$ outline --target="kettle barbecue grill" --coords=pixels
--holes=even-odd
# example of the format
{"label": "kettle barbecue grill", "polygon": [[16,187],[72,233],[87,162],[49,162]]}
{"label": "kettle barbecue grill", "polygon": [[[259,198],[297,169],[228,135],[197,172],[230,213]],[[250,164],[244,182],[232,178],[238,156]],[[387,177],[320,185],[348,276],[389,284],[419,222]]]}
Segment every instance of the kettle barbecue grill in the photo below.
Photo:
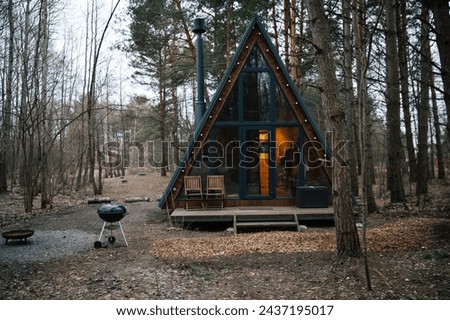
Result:
{"label": "kettle barbecue grill", "polygon": [[[123,205],[119,204],[103,204],[98,208],[97,212],[100,218],[104,221],[103,225],[98,241],[95,242],[94,245],[95,248],[101,248],[103,245],[101,240],[104,232],[105,228],[110,230],[112,232],[108,238],[108,243],[114,244],[116,239],[113,235],[112,231],[115,229],[120,228],[123,237],[127,247],[128,245],[123,229],[120,219],[121,221],[127,213],[126,209]],[[115,223],[118,222],[117,226]]]}

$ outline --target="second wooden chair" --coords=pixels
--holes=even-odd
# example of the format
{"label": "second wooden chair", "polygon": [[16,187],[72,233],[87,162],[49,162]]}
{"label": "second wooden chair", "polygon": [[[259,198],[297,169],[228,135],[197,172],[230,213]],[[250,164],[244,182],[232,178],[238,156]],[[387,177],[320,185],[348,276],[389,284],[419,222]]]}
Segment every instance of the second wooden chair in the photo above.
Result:
{"label": "second wooden chair", "polygon": [[[224,205],[225,186],[224,185],[224,175],[207,175],[206,201],[206,208],[216,208],[223,209]],[[219,203],[214,206],[209,205],[210,202]]]}

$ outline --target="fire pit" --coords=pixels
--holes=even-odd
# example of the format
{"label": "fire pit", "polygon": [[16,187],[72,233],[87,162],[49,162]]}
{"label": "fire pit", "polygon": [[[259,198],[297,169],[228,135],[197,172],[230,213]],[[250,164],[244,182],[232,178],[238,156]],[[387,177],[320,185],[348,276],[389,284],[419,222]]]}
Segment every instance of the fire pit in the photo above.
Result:
{"label": "fire pit", "polygon": [[7,239],[6,240],[5,243],[6,246],[10,240],[20,240],[21,243],[23,239],[26,243],[28,241],[26,240],[34,234],[34,231],[32,230],[10,230],[12,231],[4,232],[2,234],[3,238]]}
{"label": "fire pit", "polygon": [[[120,228],[123,237],[127,247],[128,245],[123,229],[122,225],[120,221],[124,218],[127,213],[126,209],[123,205],[119,204],[103,204],[98,208],[97,212],[100,218],[104,221],[102,229],[99,238],[99,240],[94,243],[94,248],[99,248],[103,247],[102,238],[105,228],[110,230],[112,232],[108,238],[108,243],[114,244],[116,240],[112,233],[113,230]],[[117,222],[117,225],[113,224]]]}

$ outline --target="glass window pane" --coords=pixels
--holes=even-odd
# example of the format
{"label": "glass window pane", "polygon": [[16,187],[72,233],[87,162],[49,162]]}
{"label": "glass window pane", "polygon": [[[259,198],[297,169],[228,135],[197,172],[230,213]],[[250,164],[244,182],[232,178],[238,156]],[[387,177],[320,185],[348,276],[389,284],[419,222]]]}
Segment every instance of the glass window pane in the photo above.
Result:
{"label": "glass window pane", "polygon": [[265,60],[262,54],[261,53],[260,48],[256,45],[252,50],[248,59],[245,66],[247,68],[267,68],[267,65]]}
{"label": "glass window pane", "polygon": [[217,150],[216,153],[217,155],[215,161],[216,166],[215,171],[217,175],[224,175],[224,179],[226,194],[226,198],[237,198],[239,195],[239,154],[240,156],[239,147],[239,132],[237,127],[226,127],[222,128],[218,127],[215,130],[215,145]]}
{"label": "glass window pane", "polygon": [[276,159],[277,181],[276,185],[277,197],[294,197],[298,182],[300,163],[301,156],[300,154],[301,150],[298,145],[299,131],[297,127],[280,127],[276,129],[276,150],[275,155]]}
{"label": "glass window pane", "polygon": [[276,93],[275,102],[277,118],[277,121],[295,121],[296,117],[293,110],[281,89],[278,84],[276,87],[275,93]]}
{"label": "glass window pane", "polygon": [[318,156],[318,151],[323,149],[323,145],[318,141],[307,141],[303,146],[303,154],[304,156],[303,161],[305,165],[305,185],[316,185],[321,186],[328,185],[327,179],[323,172],[324,162]]}
{"label": "glass window pane", "polygon": [[245,183],[247,196],[269,196],[269,134],[268,130],[247,130],[247,140],[242,143],[241,150],[243,155],[241,163],[241,167],[245,169],[245,173],[246,179]]}
{"label": "glass window pane", "polygon": [[247,72],[243,74],[243,95],[244,121],[270,121],[270,86],[271,78],[269,72],[262,72],[254,73]]}
{"label": "glass window pane", "polygon": [[237,121],[238,119],[239,114],[238,103],[238,82],[236,82],[226,101],[223,106],[218,116],[217,121]]}

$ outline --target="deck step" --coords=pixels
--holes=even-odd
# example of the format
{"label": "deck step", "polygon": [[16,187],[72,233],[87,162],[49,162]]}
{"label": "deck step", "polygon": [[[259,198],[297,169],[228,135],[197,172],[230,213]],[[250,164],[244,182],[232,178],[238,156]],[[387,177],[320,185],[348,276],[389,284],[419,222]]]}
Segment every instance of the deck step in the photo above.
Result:
{"label": "deck step", "polygon": [[270,220],[260,221],[262,220],[256,221],[238,221],[238,219],[237,215],[234,215],[233,220],[234,233],[237,234],[238,230],[238,227],[268,227],[275,226],[279,227],[294,226],[296,227],[298,231],[300,231],[299,226],[298,219],[297,217],[294,213],[292,216],[293,220]]}
{"label": "deck step", "polygon": [[293,221],[259,221],[257,222],[237,222],[236,225],[238,227],[256,227],[275,226],[297,226],[297,223]]}

